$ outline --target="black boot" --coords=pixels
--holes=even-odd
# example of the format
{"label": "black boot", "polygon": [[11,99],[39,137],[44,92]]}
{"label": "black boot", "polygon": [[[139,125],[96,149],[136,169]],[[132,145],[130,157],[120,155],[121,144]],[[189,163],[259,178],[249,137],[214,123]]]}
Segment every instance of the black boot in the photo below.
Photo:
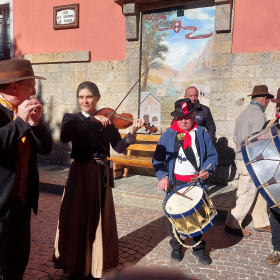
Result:
{"label": "black boot", "polygon": [[[196,257],[197,257],[200,263],[206,265],[207,265],[211,264],[211,260],[210,257],[205,254],[205,242],[203,239],[202,242],[193,248],[193,250],[192,254]],[[193,240],[192,242],[192,246],[193,245],[197,242]]]}
{"label": "black boot", "polygon": [[180,262],[182,259],[181,248],[179,249],[173,249],[171,253],[171,258],[173,261]]}

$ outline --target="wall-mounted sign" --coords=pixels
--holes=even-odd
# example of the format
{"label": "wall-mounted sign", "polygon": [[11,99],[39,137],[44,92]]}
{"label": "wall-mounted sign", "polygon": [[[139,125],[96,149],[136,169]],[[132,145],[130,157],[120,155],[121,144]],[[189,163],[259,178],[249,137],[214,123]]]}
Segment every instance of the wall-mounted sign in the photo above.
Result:
{"label": "wall-mounted sign", "polygon": [[56,29],[79,28],[79,4],[70,4],[72,5],[57,6],[53,8],[53,28]]}

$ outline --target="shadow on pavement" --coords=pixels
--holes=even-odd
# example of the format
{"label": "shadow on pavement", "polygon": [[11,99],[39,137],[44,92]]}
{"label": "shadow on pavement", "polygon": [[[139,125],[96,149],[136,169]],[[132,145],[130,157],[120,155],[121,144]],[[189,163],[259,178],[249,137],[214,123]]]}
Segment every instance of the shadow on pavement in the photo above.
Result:
{"label": "shadow on pavement", "polygon": [[64,190],[64,186],[60,185],[45,183],[40,182],[39,184],[39,188],[40,192],[42,192],[52,194],[62,195]]}
{"label": "shadow on pavement", "polygon": [[140,228],[124,236],[119,239],[120,260],[120,264],[128,262],[135,264],[156,247],[161,241],[167,237],[166,217],[163,216]]}
{"label": "shadow on pavement", "polygon": [[[207,255],[211,257],[211,251],[215,251],[215,250],[228,248],[233,246],[239,243],[242,239],[242,237],[237,236],[229,234],[230,233],[225,232],[224,227],[225,229],[224,221],[218,219],[210,229],[204,234],[203,239],[206,243],[206,247],[205,250]],[[184,244],[190,245],[190,239],[186,239]],[[186,249],[184,248],[181,252],[185,253]]]}

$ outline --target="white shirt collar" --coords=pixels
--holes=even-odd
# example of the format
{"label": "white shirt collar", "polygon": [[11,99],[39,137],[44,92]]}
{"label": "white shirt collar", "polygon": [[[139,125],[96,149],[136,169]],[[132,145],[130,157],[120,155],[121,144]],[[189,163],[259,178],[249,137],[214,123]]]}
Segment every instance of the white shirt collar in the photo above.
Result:
{"label": "white shirt collar", "polygon": [[[197,127],[196,127],[189,132],[190,133],[194,133],[192,132],[197,131]],[[183,133],[186,134],[186,132]]]}
{"label": "white shirt collar", "polygon": [[90,114],[86,113],[88,112],[82,111],[82,114],[86,117],[90,117]]}

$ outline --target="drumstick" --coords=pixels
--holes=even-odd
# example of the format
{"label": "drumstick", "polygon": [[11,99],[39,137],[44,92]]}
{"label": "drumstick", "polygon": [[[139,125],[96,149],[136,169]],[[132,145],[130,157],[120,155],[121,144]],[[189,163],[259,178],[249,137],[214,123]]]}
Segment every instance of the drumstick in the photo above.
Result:
{"label": "drumstick", "polygon": [[193,199],[185,195],[184,194],[174,190],[174,189],[168,187],[167,190],[172,191],[178,195],[182,196],[191,200],[193,200]]}
{"label": "drumstick", "polygon": [[[189,188],[193,186],[199,179],[198,177],[196,180],[192,182],[192,184],[182,193],[185,194],[189,189]],[[203,172],[208,170],[212,165],[211,162],[206,168],[202,170]]]}

